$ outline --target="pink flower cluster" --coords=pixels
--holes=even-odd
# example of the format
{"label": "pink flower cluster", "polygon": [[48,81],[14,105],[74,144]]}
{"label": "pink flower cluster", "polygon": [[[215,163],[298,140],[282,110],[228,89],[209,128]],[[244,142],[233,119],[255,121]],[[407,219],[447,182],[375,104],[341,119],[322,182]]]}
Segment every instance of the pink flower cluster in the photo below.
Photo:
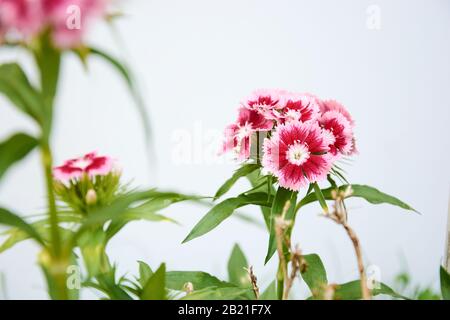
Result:
{"label": "pink flower cluster", "polygon": [[355,141],[353,132],[354,122],[351,116],[344,106],[333,100],[322,100],[312,94],[301,94],[278,90],[258,90],[242,102],[239,111],[237,121],[226,128],[222,152],[234,151],[241,161],[247,160],[250,156],[252,135],[258,131],[269,135],[264,141],[263,148],[262,166],[269,172],[278,178],[279,184],[286,188],[297,191],[308,184],[322,180],[327,176],[334,162],[343,156],[349,156],[356,153]]}
{"label": "pink flower cluster", "polygon": [[33,38],[46,30],[50,30],[53,42],[58,48],[70,48],[75,47],[81,44],[83,34],[87,24],[94,18],[99,17],[105,14],[107,4],[111,0],[0,0],[0,40],[6,36],[8,32],[14,33],[20,37],[28,40]]}
{"label": "pink flower cluster", "polygon": [[115,163],[113,159],[107,156],[97,156],[96,152],[91,152],[81,157],[68,160],[62,165],[54,168],[53,171],[53,175],[55,179],[63,183],[72,180],[80,179],[83,175],[87,175],[89,177],[99,176],[103,176],[107,175],[112,172],[115,168]]}

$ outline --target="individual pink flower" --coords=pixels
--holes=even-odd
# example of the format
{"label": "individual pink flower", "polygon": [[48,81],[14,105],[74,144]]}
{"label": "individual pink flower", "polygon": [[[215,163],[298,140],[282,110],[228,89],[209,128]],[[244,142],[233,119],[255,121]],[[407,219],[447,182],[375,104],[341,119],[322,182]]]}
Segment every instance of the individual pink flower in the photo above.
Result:
{"label": "individual pink flower", "polygon": [[331,158],[328,154],[330,142],[328,135],[324,135],[322,130],[316,122],[290,122],[278,126],[270,139],[266,138],[264,142],[264,153],[262,161],[263,167],[277,177],[280,185],[285,188],[297,191],[311,183],[324,179],[331,168]]}
{"label": "individual pink flower", "polygon": [[330,153],[334,156],[338,156],[339,154],[346,155],[350,155],[354,147],[354,140],[352,127],[348,119],[340,112],[335,110],[333,111],[328,111],[323,114],[319,120],[319,123],[325,132],[325,134],[328,134],[333,137],[333,138],[329,145],[330,149]]}
{"label": "individual pink flower", "polygon": [[353,128],[354,126],[354,121],[352,117],[348,111],[343,105],[338,102],[334,100],[319,100],[318,98],[318,101],[320,108],[321,113],[323,114],[329,111],[337,111],[341,113],[348,121]]}
{"label": "individual pink flower", "polygon": [[284,98],[287,92],[282,90],[276,90],[260,89],[255,91],[241,103],[243,106],[251,110],[257,111],[259,113],[263,115],[268,119],[275,120],[276,118],[275,113],[284,106]]}
{"label": "individual pink flower", "polygon": [[62,182],[80,178],[85,174],[90,177],[97,176],[104,176],[108,174],[113,171],[114,167],[114,162],[112,158],[105,156],[97,156],[95,152],[91,152],[79,158],[72,159],[65,162],[62,166],[56,167],[53,170],[53,175],[55,179]]}
{"label": "individual pink flower", "polygon": [[96,18],[103,16],[105,13],[107,5],[110,0],[43,0],[45,12],[49,23],[52,29],[52,37],[56,46],[60,48],[70,48],[75,47],[81,44],[82,38],[89,23]]}
{"label": "individual pink flower", "polygon": [[299,121],[303,122],[312,121],[316,120],[320,115],[320,110],[319,105],[315,97],[308,94],[303,94],[291,93],[286,95],[285,100],[284,106],[281,110],[277,112],[277,117],[279,122],[282,123],[293,121]]}
{"label": "individual pink flower", "polygon": [[43,29],[45,22],[45,17],[42,8],[41,0],[0,0],[0,33],[5,35],[8,31],[12,31],[22,35],[26,38],[32,37],[38,33]]}
{"label": "individual pink flower", "polygon": [[229,125],[225,131],[225,140],[222,148],[222,152],[227,152],[232,150],[237,152],[239,160],[245,160],[249,158],[250,154],[250,149],[251,135],[257,131],[267,131],[273,129],[273,121],[265,118],[265,116],[256,111],[241,107],[239,110],[239,115],[236,123]]}

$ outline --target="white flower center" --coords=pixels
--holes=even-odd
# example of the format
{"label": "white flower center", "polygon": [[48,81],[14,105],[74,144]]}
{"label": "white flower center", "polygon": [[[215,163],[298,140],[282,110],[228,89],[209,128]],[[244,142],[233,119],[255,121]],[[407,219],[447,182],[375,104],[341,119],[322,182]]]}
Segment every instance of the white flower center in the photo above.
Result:
{"label": "white flower center", "polygon": [[239,139],[244,139],[242,138],[248,137],[250,136],[253,130],[252,131],[252,126],[247,122],[246,121],[245,125],[241,126],[237,135]]}
{"label": "white flower center", "polygon": [[296,143],[290,146],[287,152],[287,158],[290,163],[296,165],[301,165],[306,162],[309,158],[310,157],[310,153],[307,146],[306,145],[299,142]]}
{"label": "white flower center", "polygon": [[291,120],[296,121],[294,120],[299,120],[301,116],[301,113],[295,110],[291,110],[293,109],[286,111],[285,117],[287,120]]}
{"label": "white flower center", "polygon": [[74,163],[74,166],[79,168],[83,170],[87,168],[92,162],[91,160],[80,159],[78,160]]}

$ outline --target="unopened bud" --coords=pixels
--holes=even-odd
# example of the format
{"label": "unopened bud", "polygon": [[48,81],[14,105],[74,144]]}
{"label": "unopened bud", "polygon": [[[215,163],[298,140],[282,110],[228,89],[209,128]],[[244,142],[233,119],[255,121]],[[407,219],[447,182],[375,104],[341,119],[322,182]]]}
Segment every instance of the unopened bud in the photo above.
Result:
{"label": "unopened bud", "polygon": [[192,293],[194,291],[194,287],[192,283],[190,282],[186,282],[188,283],[185,283],[183,287],[184,291],[188,294]]}
{"label": "unopened bud", "polygon": [[92,205],[96,204],[97,200],[97,195],[94,189],[89,189],[85,197],[86,204],[88,205]]}

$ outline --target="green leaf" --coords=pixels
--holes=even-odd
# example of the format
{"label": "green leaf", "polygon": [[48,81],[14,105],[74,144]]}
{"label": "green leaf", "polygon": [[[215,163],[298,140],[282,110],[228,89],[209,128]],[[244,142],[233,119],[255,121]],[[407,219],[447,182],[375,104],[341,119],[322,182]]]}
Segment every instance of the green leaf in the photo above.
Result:
{"label": "green leaf", "polygon": [[35,239],[40,244],[44,245],[44,243],[42,239],[38,233],[33,227],[20,217],[17,215],[3,208],[0,208],[0,224],[6,225],[7,226],[16,227],[21,230],[28,234],[31,238]]}
{"label": "green leaf", "polygon": [[215,199],[219,198],[230,190],[235,183],[242,177],[244,177],[256,170],[260,168],[260,165],[256,164],[245,164],[237,170],[235,172],[230,179],[229,179],[219,188],[214,197]]}
{"label": "green leaf", "polygon": [[28,154],[38,145],[38,141],[34,138],[26,134],[22,133],[17,133],[4,141],[0,143],[0,180],[2,177],[13,164],[21,160]]}
{"label": "green leaf", "polygon": [[166,288],[174,290],[182,291],[185,284],[189,282],[193,284],[194,290],[201,290],[210,287],[216,287],[220,288],[227,287],[234,287],[234,285],[228,282],[222,281],[215,277],[205,272],[197,271],[171,271],[166,273]]}
{"label": "green leaf", "polygon": [[276,286],[276,281],[272,281],[271,283],[264,291],[261,295],[260,298],[260,300],[278,300]]}
{"label": "green leaf", "polygon": [[323,289],[328,283],[326,272],[325,268],[320,258],[317,254],[309,254],[303,256],[307,264],[306,271],[301,274],[303,279],[309,288],[313,296],[321,296]]}
{"label": "green leaf", "polygon": [[[18,228],[12,228],[0,235],[6,235],[7,237],[4,242],[0,246],[0,253],[1,253],[13,247],[17,244],[23,241],[27,240],[31,238],[27,233],[22,230]],[[45,221],[34,222],[30,224],[36,231],[45,242],[51,241],[51,227],[48,223],[48,219],[45,219]],[[59,227],[59,231],[63,241],[69,239],[74,233],[73,231],[65,228]],[[60,219],[59,222],[63,222]]]}
{"label": "green leaf", "polygon": [[120,283],[116,283],[116,268],[112,267],[110,271],[106,273],[98,274],[96,277],[97,283],[90,281],[83,282],[83,286],[87,287],[91,287],[98,290],[102,292],[112,300],[132,300],[131,296],[121,287]]}
{"label": "green leaf", "polygon": [[42,102],[42,97],[38,91],[31,85],[25,73],[17,63],[8,63],[0,66],[0,93],[2,93],[20,110],[41,124],[43,123],[45,108],[44,104]]}
{"label": "green leaf", "polygon": [[34,51],[34,57],[40,72],[40,80],[43,99],[44,109],[43,130],[46,137],[50,135],[52,125],[54,100],[56,95],[61,63],[61,52],[53,46],[50,34],[47,31],[40,39]]}
{"label": "green leaf", "polygon": [[150,199],[141,204],[134,207],[126,208],[121,214],[116,216],[114,221],[110,225],[107,230],[108,238],[111,238],[125,226],[129,222],[137,220],[144,220],[158,222],[164,221],[178,224],[178,222],[163,215],[157,213],[157,211],[164,209],[173,204],[181,201],[190,200],[196,201],[202,198],[201,197],[169,192],[160,192],[153,190],[149,196]]}
{"label": "green leaf", "polygon": [[450,300],[450,275],[441,265],[440,270],[440,280],[441,290],[442,296],[444,300]]}
{"label": "green leaf", "polygon": [[315,195],[319,202],[323,210],[327,215],[329,211],[329,210],[325,199],[321,189],[320,188],[317,183],[316,181],[314,184],[313,182],[313,186],[315,193]]}
{"label": "green leaf", "polygon": [[[362,299],[360,280],[357,280],[338,285],[335,291],[334,298],[336,300],[357,300]],[[388,286],[380,282],[380,288],[372,290],[372,296],[382,295],[386,295],[390,296],[394,298],[403,299],[407,299],[407,298],[397,293],[392,289]]]}
{"label": "green leaf", "polygon": [[140,297],[142,301],[143,300],[166,300],[166,288],[165,290],[166,284],[166,277],[165,264],[161,264],[161,265],[157,270],[148,280],[144,286]]}
{"label": "green leaf", "polygon": [[138,261],[139,265],[139,282],[141,285],[141,287],[144,287],[148,280],[153,274],[153,272],[149,265],[142,261]]}
{"label": "green leaf", "polygon": [[248,263],[246,258],[244,254],[238,244],[235,244],[228,262],[228,269],[229,281],[234,284],[242,287],[250,285],[251,283],[249,276],[245,268],[248,268]]}
{"label": "green leaf", "polygon": [[292,220],[294,217],[297,192],[292,191],[284,188],[280,186],[278,189],[274,199],[271,211],[271,218],[270,233],[268,249],[267,254],[265,260],[265,264],[269,261],[277,249],[276,237],[275,232],[275,218],[282,215],[282,214],[287,202],[290,202],[290,205],[286,213],[285,220]]}
{"label": "green leaf", "polygon": [[[151,199],[157,199],[163,195],[167,195],[167,193],[161,192],[153,189],[146,191],[129,193],[119,197],[109,205],[100,208],[92,211],[89,215],[84,221],[82,227],[86,228],[90,226],[103,224],[109,220],[120,219],[125,212],[133,211],[132,205],[139,202]],[[173,194],[173,196],[179,198],[183,196],[178,194]]]}
{"label": "green leaf", "polygon": [[[265,182],[268,184],[265,187],[263,186],[256,190],[253,191],[257,192],[262,192],[265,188],[268,196],[269,197],[276,193],[274,188],[271,176],[261,176],[260,171],[254,171],[247,176],[247,180],[248,179],[253,188],[255,188]],[[270,230],[271,218],[271,208],[263,206],[260,207],[267,229]]]}
{"label": "green leaf", "polygon": [[100,58],[101,58],[115,68],[122,77],[127,85],[128,88],[137,108],[141,118],[144,130],[146,141],[147,146],[150,151],[152,137],[151,136],[151,129],[149,115],[145,104],[137,88],[133,79],[130,71],[125,64],[121,62],[117,59],[105,52],[97,48],[89,48],[89,53]]}
{"label": "green leaf", "polygon": [[210,287],[211,288],[206,288],[202,290],[195,291],[182,298],[182,300],[247,300],[248,295],[252,293],[251,289],[240,288],[234,287],[228,287],[224,288]]}
{"label": "green leaf", "polygon": [[[353,184],[351,186],[353,193],[348,197],[358,197],[364,199],[370,203],[375,204],[381,204],[385,203],[400,207],[404,209],[417,212],[417,211],[407,204],[396,198],[387,194],[383,193],[378,190],[370,186]],[[315,193],[311,193],[304,198],[300,201],[300,207],[304,206],[310,203],[317,201],[317,197]],[[336,190],[333,188],[329,188],[322,190],[323,197],[327,200],[332,200],[332,190]],[[347,189],[348,185],[339,186],[339,190],[344,191]]]}
{"label": "green leaf", "polygon": [[61,62],[61,52],[52,46],[50,37],[41,41],[40,46],[35,54],[35,58],[40,71],[41,82],[42,92],[47,103],[52,104],[57,91],[58,80]]}
{"label": "green leaf", "polygon": [[267,201],[267,194],[261,193],[253,193],[255,194],[243,195],[239,195],[238,197],[226,199],[215,206],[201,219],[191,231],[187,237],[183,240],[183,244],[184,243],[201,236],[209,232],[219,225],[219,224],[232,215],[235,210],[240,207],[251,204],[260,205],[269,205],[270,202]]}

